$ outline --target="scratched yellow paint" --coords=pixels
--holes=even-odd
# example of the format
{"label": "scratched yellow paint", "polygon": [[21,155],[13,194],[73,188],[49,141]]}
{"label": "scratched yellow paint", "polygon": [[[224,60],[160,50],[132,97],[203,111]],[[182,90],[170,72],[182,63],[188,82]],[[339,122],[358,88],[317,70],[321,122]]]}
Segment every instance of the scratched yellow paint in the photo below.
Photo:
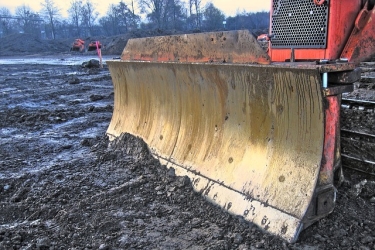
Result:
{"label": "scratched yellow paint", "polygon": [[156,63],[117,61],[108,61],[115,91],[114,115],[107,131],[114,138],[126,132],[142,137],[156,157],[172,166],[181,166],[186,169],[197,172],[234,190],[298,218],[302,218],[310,202],[317,180],[322,157],[324,130],[324,111],[319,76],[315,70],[283,69],[274,66],[206,64],[202,63]]}

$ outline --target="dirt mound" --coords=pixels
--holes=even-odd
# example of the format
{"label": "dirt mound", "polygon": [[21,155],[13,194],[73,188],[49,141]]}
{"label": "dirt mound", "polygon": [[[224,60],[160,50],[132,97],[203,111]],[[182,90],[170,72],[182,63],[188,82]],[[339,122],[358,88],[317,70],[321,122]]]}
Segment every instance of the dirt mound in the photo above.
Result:
{"label": "dirt mound", "polygon": [[70,45],[70,39],[65,39],[51,40],[41,39],[32,34],[13,34],[1,38],[1,43],[2,45],[0,49],[0,55],[3,56],[19,55],[26,54],[33,54],[49,52],[50,53],[57,53],[67,51],[69,51]]}
{"label": "dirt mound", "polygon": [[[0,56],[14,56],[19,55],[42,54],[70,53],[70,49],[72,44],[76,38],[53,39],[42,39],[32,34],[11,34],[13,35],[6,36],[0,39],[2,46],[0,49]],[[128,40],[132,38],[136,38],[145,37],[167,35],[177,34],[177,31],[161,31],[163,30],[145,31],[137,30],[120,35],[107,37],[103,36],[80,37],[85,43],[87,45],[92,41],[100,41],[102,45],[102,55],[118,55],[120,56]],[[96,54],[96,51],[86,52],[88,54]],[[76,54],[81,52],[72,52]]]}
{"label": "dirt mound", "polygon": [[[70,52],[71,45],[77,37],[73,38],[55,39],[56,40],[48,39],[42,39],[32,34],[11,34],[13,35],[6,36],[0,39],[2,46],[0,49],[0,56],[15,56],[20,55],[43,54],[72,53],[82,53],[80,52]],[[125,34],[114,36],[99,36],[81,37],[80,39],[84,40],[87,46],[92,41],[100,41],[102,45],[102,55],[116,55],[120,56],[127,43],[128,40],[132,38],[137,38],[158,36],[173,35],[181,34],[182,33],[174,30],[163,30],[158,29],[146,31],[140,30],[131,31]],[[96,54],[96,51],[85,51],[84,54]],[[196,30],[195,31],[185,32],[186,33],[200,32]],[[262,31],[254,31],[255,35]]]}

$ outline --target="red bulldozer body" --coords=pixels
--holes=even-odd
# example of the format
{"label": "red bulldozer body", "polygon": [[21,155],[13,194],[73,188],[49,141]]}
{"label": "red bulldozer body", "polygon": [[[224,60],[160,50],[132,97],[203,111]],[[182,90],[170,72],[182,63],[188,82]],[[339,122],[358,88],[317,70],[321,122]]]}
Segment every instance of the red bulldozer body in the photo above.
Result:
{"label": "red bulldozer body", "polygon": [[74,41],[70,50],[72,51],[76,51],[83,52],[85,48],[85,44],[84,40],[77,38],[79,39],[75,39],[75,41]]}
{"label": "red bulldozer body", "polygon": [[101,49],[102,45],[101,45],[100,41],[91,41],[88,46],[88,51],[93,51],[99,49]]}

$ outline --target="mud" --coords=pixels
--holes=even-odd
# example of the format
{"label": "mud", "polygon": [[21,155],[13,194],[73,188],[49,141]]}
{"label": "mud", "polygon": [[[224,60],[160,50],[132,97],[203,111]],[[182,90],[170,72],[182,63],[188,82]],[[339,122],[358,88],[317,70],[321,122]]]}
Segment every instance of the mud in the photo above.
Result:
{"label": "mud", "polygon": [[[375,249],[375,180],[348,170],[344,171],[345,181],[338,189],[337,205],[333,213],[302,232],[297,243],[289,244],[260,230],[255,226],[229,214],[205,201],[201,196],[193,191],[187,178],[175,176],[173,171],[162,166],[150,155],[145,144],[140,140],[128,134],[110,144],[105,132],[110,122],[113,106],[113,90],[108,68],[92,69],[82,68],[78,62],[68,65],[62,64],[2,64],[0,74],[0,249],[221,249]],[[359,123],[364,119],[353,119]]]}

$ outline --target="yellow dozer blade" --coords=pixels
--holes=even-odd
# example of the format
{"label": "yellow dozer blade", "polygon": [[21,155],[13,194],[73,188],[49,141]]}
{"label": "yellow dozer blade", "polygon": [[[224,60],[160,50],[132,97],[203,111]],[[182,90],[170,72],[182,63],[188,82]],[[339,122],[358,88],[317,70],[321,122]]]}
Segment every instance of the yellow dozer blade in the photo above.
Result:
{"label": "yellow dozer blade", "polygon": [[[188,175],[195,189],[211,201],[233,214],[240,215],[269,232],[280,236],[290,242],[294,242],[303,228],[332,211],[335,199],[335,189],[333,185],[333,173],[340,155],[337,146],[338,122],[327,122],[327,104],[340,109],[336,94],[323,90],[321,72],[352,70],[352,65],[329,66],[288,64],[271,65],[267,55],[248,31],[222,32],[148,38],[130,40],[119,61],[107,61],[114,85],[114,112],[107,133],[112,140],[126,132],[142,138],[147,143],[152,154],[164,164],[175,169],[177,175]],[[330,135],[326,135],[326,129],[330,127]]]}

